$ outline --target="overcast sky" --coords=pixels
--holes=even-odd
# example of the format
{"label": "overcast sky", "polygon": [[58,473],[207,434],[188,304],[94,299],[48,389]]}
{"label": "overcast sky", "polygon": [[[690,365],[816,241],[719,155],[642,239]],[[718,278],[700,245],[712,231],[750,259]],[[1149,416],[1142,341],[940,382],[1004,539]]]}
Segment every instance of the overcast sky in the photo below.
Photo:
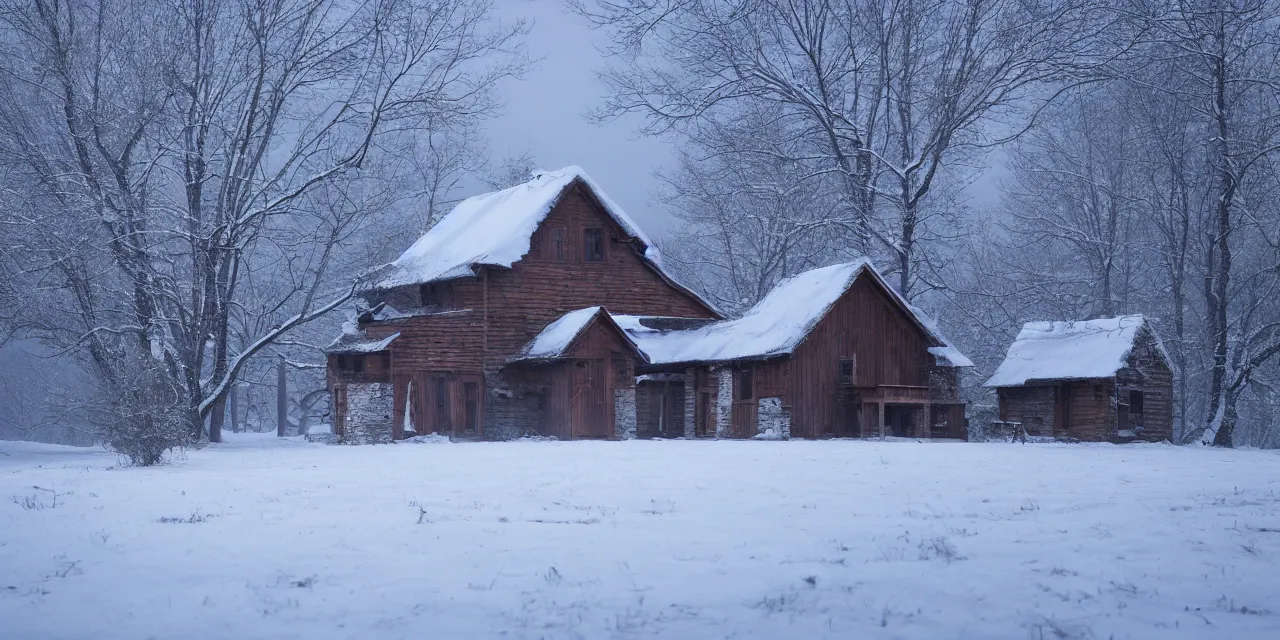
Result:
{"label": "overcast sky", "polygon": [[[604,88],[594,73],[607,63],[596,45],[604,41],[604,34],[590,29],[583,17],[568,13],[561,0],[495,0],[495,14],[505,22],[522,17],[533,23],[526,41],[531,55],[541,61],[523,80],[505,83],[506,113],[486,126],[493,162],[529,151],[539,168],[550,169],[579,164],[632,217],[652,235],[662,237],[673,221],[667,210],[655,204],[653,193],[658,184],[652,174],[673,164],[673,143],[636,134],[639,118],[629,117],[602,125],[587,121],[585,112],[601,104]],[[970,190],[973,206],[981,207],[996,202],[995,172],[987,172]]]}
{"label": "overcast sky", "polygon": [[595,45],[604,35],[589,28],[584,18],[568,13],[560,0],[495,0],[495,10],[504,21],[523,16],[533,23],[527,41],[531,55],[541,59],[536,68],[521,81],[509,81],[505,87],[506,113],[486,127],[494,162],[529,151],[540,168],[552,169],[579,164],[637,222],[658,236],[670,223],[670,216],[650,205],[656,183],[651,174],[673,160],[672,144],[636,134],[638,119],[628,118],[603,125],[587,122],[585,112],[601,103],[603,88],[594,75],[606,62]]}

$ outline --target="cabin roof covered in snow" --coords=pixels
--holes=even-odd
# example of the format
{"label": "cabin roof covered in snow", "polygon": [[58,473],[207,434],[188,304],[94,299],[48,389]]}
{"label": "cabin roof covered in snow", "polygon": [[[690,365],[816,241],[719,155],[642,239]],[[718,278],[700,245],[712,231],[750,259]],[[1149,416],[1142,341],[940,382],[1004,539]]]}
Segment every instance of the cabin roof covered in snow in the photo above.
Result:
{"label": "cabin roof covered in snow", "polygon": [[344,354],[373,353],[386,350],[400,335],[399,331],[383,338],[372,338],[362,331],[354,332],[345,332],[326,348],[327,353]]}
{"label": "cabin roof covered in snow", "polygon": [[366,274],[364,278],[367,289],[384,289],[473,276],[479,266],[510,267],[529,253],[532,235],[573,184],[582,184],[623,231],[642,245],[643,257],[661,276],[712,310],[712,306],[672,278],[662,267],[660,253],[652,241],[634,221],[598,187],[580,167],[571,166],[555,171],[538,171],[530,181],[505,189],[464,199],[395,260]]}
{"label": "cabin roof covered in snow", "polygon": [[1135,342],[1146,322],[1142,315],[1130,315],[1121,317],[1073,321],[1031,322],[1024,324],[1015,341],[1010,345],[1005,359],[983,386],[989,387],[1019,386],[1038,380],[1101,379],[1113,377],[1126,364]]}
{"label": "cabin roof covered in snow", "polygon": [[599,305],[569,312],[549,324],[517,353],[507,360],[513,362],[544,360],[552,360],[564,357],[577,339],[592,322],[598,318],[614,327],[624,339],[630,341],[628,335],[617,326],[607,312]]}
{"label": "cabin roof covered in snow", "polygon": [[934,356],[942,366],[973,366],[970,362],[940,334],[929,320],[891,289],[868,260],[863,259],[807,271],[782,281],[740,318],[709,323],[700,327],[664,331],[647,325],[643,316],[617,315],[613,317],[653,364],[763,359],[791,354],[804,340],[828,311],[862,273],[868,273],[886,290],[937,344],[934,348],[942,350]]}

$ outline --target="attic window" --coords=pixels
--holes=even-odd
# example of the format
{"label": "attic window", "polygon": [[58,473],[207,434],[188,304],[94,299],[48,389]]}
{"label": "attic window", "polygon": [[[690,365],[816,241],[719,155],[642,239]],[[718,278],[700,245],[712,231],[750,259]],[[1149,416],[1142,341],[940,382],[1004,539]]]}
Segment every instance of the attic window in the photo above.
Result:
{"label": "attic window", "polygon": [[839,382],[843,385],[851,385],[854,383],[855,369],[854,359],[851,357],[839,358]]}
{"label": "attic window", "polygon": [[552,255],[552,259],[559,261],[564,261],[565,257],[565,227],[556,227],[551,229]]}
{"label": "attic window", "polygon": [[598,228],[589,228],[584,230],[584,260],[591,262],[599,262],[604,260],[604,234],[602,229]]}
{"label": "attic window", "polygon": [[420,286],[420,304],[424,307],[432,307],[444,309],[450,309],[454,308],[455,301],[453,284],[449,283],[428,283]]}

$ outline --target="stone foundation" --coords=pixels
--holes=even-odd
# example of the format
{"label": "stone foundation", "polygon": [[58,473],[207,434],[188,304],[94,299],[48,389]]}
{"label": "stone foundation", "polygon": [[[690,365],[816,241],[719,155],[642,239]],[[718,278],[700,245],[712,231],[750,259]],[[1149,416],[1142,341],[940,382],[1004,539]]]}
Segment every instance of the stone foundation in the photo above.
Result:
{"label": "stone foundation", "polygon": [[347,383],[347,406],[342,441],[347,444],[366,444],[389,443],[393,441],[393,389],[390,383]]}
{"label": "stone foundation", "polygon": [[622,440],[636,439],[637,432],[637,403],[636,391],[634,387],[614,389],[614,414],[615,438]]}
{"label": "stone foundation", "polygon": [[758,434],[754,437],[758,439],[781,440],[790,439],[791,416],[789,411],[784,408],[780,398],[763,398],[758,401],[757,426]]}
{"label": "stone foundation", "polygon": [[732,418],[733,386],[732,370],[725,368],[721,368],[715,372],[717,377],[717,394],[715,410],[715,437],[720,438],[731,438],[733,435],[731,422]]}

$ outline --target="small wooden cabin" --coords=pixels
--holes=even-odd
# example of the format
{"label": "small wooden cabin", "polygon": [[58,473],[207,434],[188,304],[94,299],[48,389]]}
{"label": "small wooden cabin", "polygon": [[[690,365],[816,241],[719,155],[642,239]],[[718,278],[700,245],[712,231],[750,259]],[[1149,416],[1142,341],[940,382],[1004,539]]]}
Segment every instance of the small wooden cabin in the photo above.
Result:
{"label": "small wooden cabin", "polygon": [[1151,325],[1141,314],[1071,322],[1032,322],[1024,325],[1000,366],[984,386],[996,389],[1001,421],[1021,426],[1029,435],[1088,441],[1160,441],[1172,438],[1173,408],[1173,380],[1171,363]]}
{"label": "small wooden cabin", "polygon": [[639,433],[672,434],[676,407],[683,409],[685,437],[772,438],[812,438],[890,436],[925,438],[966,438],[965,406],[958,396],[958,369],[973,365],[922,315],[891,288],[869,262],[863,260],[810,270],[781,282],[742,318],[680,327],[668,318],[614,316],[646,358],[637,365],[645,381],[637,390],[637,407],[664,407],[639,414]]}

